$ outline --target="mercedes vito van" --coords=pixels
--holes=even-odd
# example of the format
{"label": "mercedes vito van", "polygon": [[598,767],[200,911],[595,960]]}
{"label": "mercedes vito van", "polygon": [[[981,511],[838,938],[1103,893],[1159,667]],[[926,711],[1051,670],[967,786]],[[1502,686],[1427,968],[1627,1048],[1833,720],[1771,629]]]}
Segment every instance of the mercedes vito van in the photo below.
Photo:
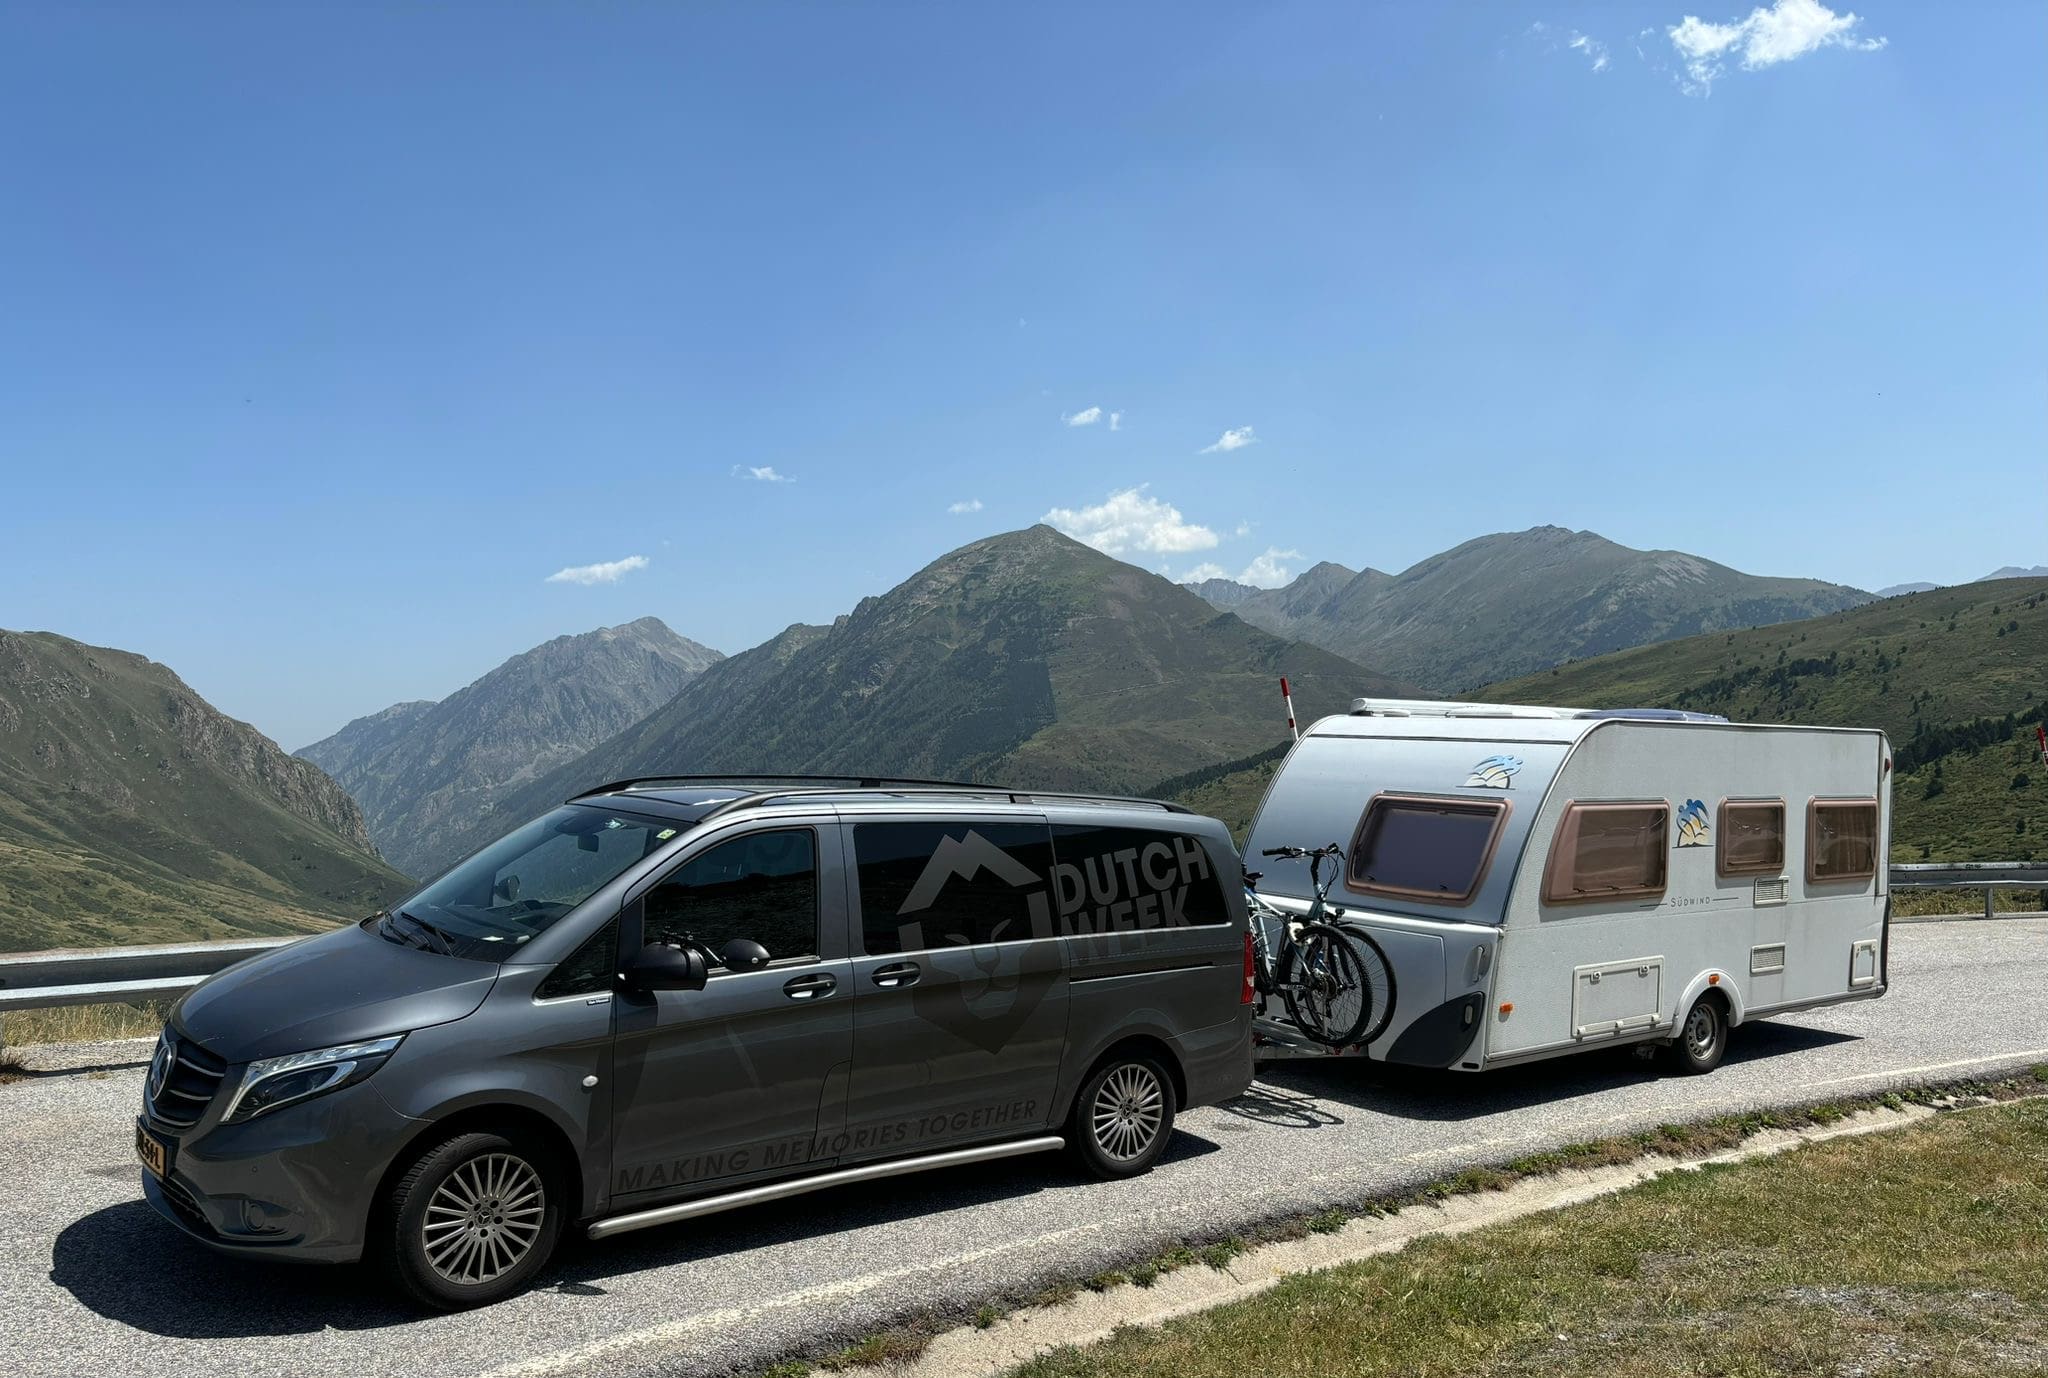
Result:
{"label": "mercedes vito van", "polygon": [[1237,853],[1222,824],[1150,801],[899,782],[668,778],[610,783],[530,821],[369,920],[281,948],[218,974],[174,1005],[150,1067],[135,1139],[145,1196],[165,1216],[205,1244],[255,1257],[376,1263],[417,1302],[444,1310],[490,1303],[526,1285],[568,1228],[600,1237],[838,1184],[1065,1147],[1090,1174],[1112,1179],[1146,1172],[1164,1152],[1178,1109],[1234,1097],[1252,1078],[1248,928]]}

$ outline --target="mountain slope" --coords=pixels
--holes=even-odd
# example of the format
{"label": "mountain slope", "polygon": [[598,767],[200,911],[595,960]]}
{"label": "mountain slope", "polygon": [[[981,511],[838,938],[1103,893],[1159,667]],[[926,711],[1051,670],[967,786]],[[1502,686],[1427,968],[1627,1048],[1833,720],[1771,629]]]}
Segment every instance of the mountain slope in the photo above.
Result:
{"label": "mountain slope", "polygon": [[1290,586],[1237,605],[1238,614],[1280,635],[1297,637],[1436,692],[1451,693],[1573,659],[1716,629],[1769,624],[1840,610],[1869,600],[1864,592],[1815,580],[1755,577],[1682,552],[1633,550],[1589,532],[1541,527],[1482,537],[1425,560],[1394,577],[1369,569],[1334,588],[1316,586],[1314,569]]}
{"label": "mountain slope", "polygon": [[2048,857],[2048,773],[2041,764],[2033,726],[2048,714],[2048,578],[1962,585],[1894,598],[1811,620],[1632,649],[1482,689],[1477,698],[1593,707],[1660,706],[1721,713],[1735,720],[1881,727],[1889,734],[1896,756],[1894,860],[1997,860]]}
{"label": "mountain slope", "polygon": [[377,844],[396,866],[415,876],[431,873],[453,859],[446,840],[451,829],[462,829],[506,792],[579,755],[667,702],[691,679],[723,658],[718,653],[676,634],[655,617],[555,639],[511,659],[437,705],[402,704],[356,721],[297,754],[327,769],[362,806]]}
{"label": "mountain slope", "polygon": [[305,930],[368,912],[391,897],[404,882],[377,858],[356,804],[317,767],[287,755],[254,729],[217,712],[165,667],[131,653],[86,645],[51,634],[0,632],[0,950]]}
{"label": "mountain slope", "polygon": [[827,627],[797,627],[708,671],[648,719],[508,800],[471,843],[581,788],[612,778],[658,772],[772,771],[843,772],[992,780],[1042,788],[1138,790],[1195,766],[1259,752],[1285,735],[1276,678],[1289,675],[1303,713],[1333,711],[1357,694],[1401,692],[1400,685],[1316,648],[1286,642],[1215,610],[1186,590],[1041,526],[984,540],[951,553]]}

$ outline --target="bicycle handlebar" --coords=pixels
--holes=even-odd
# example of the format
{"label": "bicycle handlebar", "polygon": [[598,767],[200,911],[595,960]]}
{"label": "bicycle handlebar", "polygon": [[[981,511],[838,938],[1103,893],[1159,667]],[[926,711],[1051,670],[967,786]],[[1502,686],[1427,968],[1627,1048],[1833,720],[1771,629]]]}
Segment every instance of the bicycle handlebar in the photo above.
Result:
{"label": "bicycle handlebar", "polygon": [[1286,846],[1264,849],[1261,854],[1270,857],[1282,857],[1294,859],[1333,857],[1342,855],[1341,850],[1337,844],[1333,843],[1317,849],[1308,849],[1297,846]]}

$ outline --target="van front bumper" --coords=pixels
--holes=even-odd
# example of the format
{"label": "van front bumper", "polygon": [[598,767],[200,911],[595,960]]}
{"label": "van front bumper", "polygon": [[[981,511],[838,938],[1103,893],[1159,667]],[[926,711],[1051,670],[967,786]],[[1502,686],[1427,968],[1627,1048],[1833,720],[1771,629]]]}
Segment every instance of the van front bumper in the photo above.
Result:
{"label": "van front bumper", "polygon": [[183,1233],[213,1248],[234,1254],[319,1263],[355,1261],[362,1255],[366,1226],[385,1168],[421,1123],[398,1113],[364,1083],[236,1125],[215,1124],[181,1139],[144,1119],[153,1134],[172,1145],[168,1175],[161,1179],[146,1167],[140,1169],[145,1200]]}

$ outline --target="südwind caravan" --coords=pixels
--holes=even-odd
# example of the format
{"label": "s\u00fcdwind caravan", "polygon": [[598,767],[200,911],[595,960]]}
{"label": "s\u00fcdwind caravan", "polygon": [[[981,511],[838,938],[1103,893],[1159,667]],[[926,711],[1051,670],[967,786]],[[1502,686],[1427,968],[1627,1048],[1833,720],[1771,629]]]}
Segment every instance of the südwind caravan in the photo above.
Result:
{"label": "s\u00fcdwind caravan", "polygon": [[[1359,699],[1351,712],[1312,725],[1277,772],[1252,826],[1247,855],[1275,847],[1341,843],[1348,858],[1329,903],[1383,949],[1391,976],[1392,1015],[1362,1051],[1373,1060],[1474,1071],[1622,1043],[1663,1043],[1680,1069],[1704,1073],[1720,1062],[1731,1027],[1765,1016],[1885,993],[1890,747],[1880,731],[1752,725],[1660,710],[1597,712],[1565,708]],[[1311,890],[1303,863],[1267,860],[1257,890],[1275,908],[1301,914]],[[1269,1055],[1288,1052],[1286,1029],[1262,1027]]]}

